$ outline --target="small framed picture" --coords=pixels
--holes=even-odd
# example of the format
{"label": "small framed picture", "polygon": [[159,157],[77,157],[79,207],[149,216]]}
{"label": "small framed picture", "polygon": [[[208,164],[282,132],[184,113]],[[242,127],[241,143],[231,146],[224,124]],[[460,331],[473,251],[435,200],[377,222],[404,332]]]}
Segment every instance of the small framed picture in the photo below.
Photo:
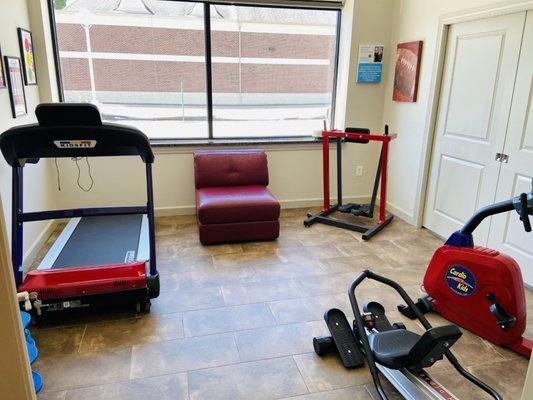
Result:
{"label": "small framed picture", "polygon": [[9,90],[13,119],[26,114],[27,114],[27,109],[23,82],[21,60],[17,57],[4,56],[4,58],[7,74],[7,81]]}
{"label": "small framed picture", "polygon": [[4,73],[3,60],[1,49],[0,47],[0,89],[2,88],[6,88],[6,82]]}
{"label": "small framed picture", "polygon": [[18,28],[19,43],[24,75],[24,80],[26,85],[36,85],[37,83],[36,71],[31,32],[27,30],[22,28]]}

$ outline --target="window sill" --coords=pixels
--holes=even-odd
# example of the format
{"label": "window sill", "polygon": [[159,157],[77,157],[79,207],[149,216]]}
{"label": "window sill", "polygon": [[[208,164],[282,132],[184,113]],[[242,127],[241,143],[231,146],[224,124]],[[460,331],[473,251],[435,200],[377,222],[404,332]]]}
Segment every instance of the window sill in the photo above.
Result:
{"label": "window sill", "polygon": [[155,154],[192,154],[196,149],[203,148],[228,148],[251,147],[258,147],[270,151],[321,150],[322,138],[310,136],[305,137],[301,137],[273,137],[253,138],[211,139],[151,139],[150,141]]}
{"label": "window sill", "polygon": [[152,148],[192,147],[207,147],[230,146],[268,145],[307,144],[322,143],[322,138],[311,136],[302,136],[300,137],[263,137],[255,138],[251,137],[233,138],[207,139],[151,139],[150,141]]}

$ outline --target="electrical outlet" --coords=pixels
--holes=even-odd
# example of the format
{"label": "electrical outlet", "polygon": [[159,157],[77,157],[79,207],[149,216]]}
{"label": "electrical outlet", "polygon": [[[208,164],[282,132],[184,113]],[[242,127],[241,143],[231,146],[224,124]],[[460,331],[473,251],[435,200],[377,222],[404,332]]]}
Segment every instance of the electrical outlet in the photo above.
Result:
{"label": "electrical outlet", "polygon": [[363,167],[362,165],[358,165],[357,167],[356,165],[356,176],[363,176]]}

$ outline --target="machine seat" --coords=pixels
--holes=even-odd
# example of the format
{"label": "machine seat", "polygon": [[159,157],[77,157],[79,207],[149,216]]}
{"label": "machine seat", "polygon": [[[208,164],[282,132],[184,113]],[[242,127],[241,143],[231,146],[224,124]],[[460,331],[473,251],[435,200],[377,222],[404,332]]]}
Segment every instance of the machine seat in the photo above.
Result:
{"label": "machine seat", "polygon": [[373,333],[369,335],[369,343],[376,362],[388,368],[397,369],[411,367],[417,367],[424,368],[429,367],[439,360],[443,358],[445,352],[458,340],[462,333],[458,327],[454,325],[447,325],[430,329],[421,336],[413,332],[402,329],[396,329],[388,331]]}

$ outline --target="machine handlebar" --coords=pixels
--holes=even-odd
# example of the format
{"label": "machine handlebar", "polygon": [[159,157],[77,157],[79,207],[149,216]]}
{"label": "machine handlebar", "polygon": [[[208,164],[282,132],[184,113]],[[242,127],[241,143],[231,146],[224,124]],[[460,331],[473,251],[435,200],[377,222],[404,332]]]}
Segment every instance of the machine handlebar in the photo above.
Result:
{"label": "machine handlebar", "polygon": [[531,223],[530,222],[529,215],[533,215],[533,178],[532,180],[532,190],[529,194],[523,193],[519,196],[515,197],[513,200],[514,207],[520,216],[520,220],[523,222],[524,228],[527,233],[532,231]]}
{"label": "machine handlebar", "polygon": [[471,235],[473,232],[485,218],[497,214],[514,210],[518,213],[523,224],[526,232],[531,232],[532,228],[529,217],[529,215],[533,215],[533,178],[532,181],[532,189],[528,194],[524,193],[511,199],[490,205],[482,208],[475,213],[466,223],[461,230],[461,233]]}

